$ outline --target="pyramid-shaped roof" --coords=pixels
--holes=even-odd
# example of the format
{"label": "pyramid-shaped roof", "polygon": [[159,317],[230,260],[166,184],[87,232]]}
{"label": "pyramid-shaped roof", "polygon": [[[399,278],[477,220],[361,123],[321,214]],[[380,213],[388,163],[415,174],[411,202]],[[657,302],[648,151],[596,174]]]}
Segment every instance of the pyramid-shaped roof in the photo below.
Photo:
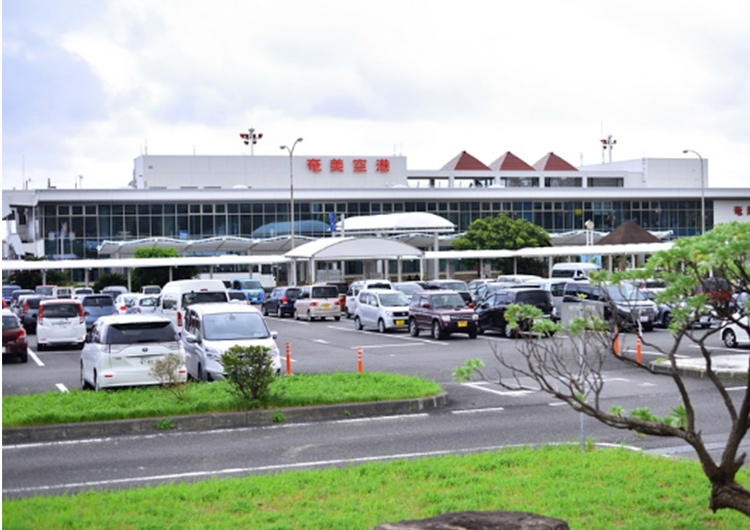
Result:
{"label": "pyramid-shaped roof", "polygon": [[452,170],[489,170],[490,168],[480,161],[465,151],[464,150],[441,168],[441,171]]}
{"label": "pyramid-shaped roof", "polygon": [[490,169],[494,170],[517,171],[534,171],[533,167],[509,151],[508,151],[501,156],[489,165]]}
{"label": "pyramid-shaped roof", "polygon": [[641,227],[632,220],[627,220],[595,244],[599,245],[618,244],[641,243],[653,243],[661,242],[660,239]]}
{"label": "pyramid-shaped roof", "polygon": [[543,157],[533,165],[534,169],[541,171],[577,171],[577,168],[576,168],[566,161],[552,152],[549,153]]}

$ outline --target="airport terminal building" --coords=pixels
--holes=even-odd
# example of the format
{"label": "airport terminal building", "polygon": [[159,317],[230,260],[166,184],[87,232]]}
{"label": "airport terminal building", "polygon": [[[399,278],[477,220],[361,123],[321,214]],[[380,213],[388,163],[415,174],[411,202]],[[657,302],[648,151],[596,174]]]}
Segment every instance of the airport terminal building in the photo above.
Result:
{"label": "airport terminal building", "polygon": [[[450,239],[465,231],[473,220],[502,213],[533,222],[561,240],[588,227],[605,234],[628,220],[667,239],[697,234],[719,223],[733,220],[750,221],[750,188],[709,188],[708,160],[689,157],[674,159],[642,159],[576,167],[550,152],[531,165],[508,151],[487,165],[464,150],[438,170],[411,170],[404,156],[286,156],[197,156],[143,155],[136,158],[131,179],[124,178],[120,189],[58,189],[3,190],[3,219],[12,220],[9,252],[53,259],[120,257],[121,253],[159,238],[173,240],[184,255],[238,254],[279,254],[289,250],[292,232],[297,246],[311,239],[340,235],[352,218],[394,213],[424,212],[439,216],[453,224],[455,230],[435,236],[426,225],[424,239],[410,238],[410,243],[423,248],[450,249]],[[380,231],[383,237],[405,237]]]}

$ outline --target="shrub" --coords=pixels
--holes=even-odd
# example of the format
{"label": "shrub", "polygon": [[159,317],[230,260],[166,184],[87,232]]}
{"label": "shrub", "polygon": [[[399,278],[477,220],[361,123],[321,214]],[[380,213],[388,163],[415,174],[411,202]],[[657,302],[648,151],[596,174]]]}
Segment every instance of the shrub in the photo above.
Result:
{"label": "shrub", "polygon": [[182,357],[176,354],[169,354],[155,361],[150,370],[150,374],[161,382],[164,387],[168,390],[179,400],[185,399],[186,395],[186,383],[179,381],[179,370],[185,365]]}
{"label": "shrub", "polygon": [[235,345],[226,351],[222,356],[221,360],[226,376],[230,383],[229,388],[232,393],[253,403],[264,404],[270,399],[270,385],[273,381],[274,375],[272,364],[272,358],[267,347],[259,346],[244,346]]}

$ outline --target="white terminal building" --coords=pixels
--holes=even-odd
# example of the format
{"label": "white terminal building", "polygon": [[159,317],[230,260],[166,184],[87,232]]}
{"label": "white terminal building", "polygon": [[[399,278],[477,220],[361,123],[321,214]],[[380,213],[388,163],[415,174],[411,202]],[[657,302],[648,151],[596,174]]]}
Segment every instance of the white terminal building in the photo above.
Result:
{"label": "white terminal building", "polygon": [[[280,254],[311,240],[344,235],[373,235],[397,239],[424,250],[451,249],[451,239],[464,232],[475,219],[502,214],[525,219],[547,230],[558,244],[583,243],[585,227],[603,236],[628,220],[664,239],[694,235],[726,221],[750,221],[750,188],[711,188],[708,160],[696,157],[639,159],[576,167],[550,151],[531,165],[508,151],[487,164],[463,151],[436,170],[408,169],[405,156],[360,156],[304,155],[254,156],[142,155],[135,159],[131,178],[124,177],[120,189],[60,189],[3,190],[3,219],[10,222],[8,245],[4,245],[4,258],[28,255],[50,259],[88,259],[131,256],[135,248],[146,246],[172,246],[185,256]],[[421,216],[390,215],[365,224],[362,220],[376,215],[429,213]],[[348,263],[346,274],[361,274],[361,264]]]}

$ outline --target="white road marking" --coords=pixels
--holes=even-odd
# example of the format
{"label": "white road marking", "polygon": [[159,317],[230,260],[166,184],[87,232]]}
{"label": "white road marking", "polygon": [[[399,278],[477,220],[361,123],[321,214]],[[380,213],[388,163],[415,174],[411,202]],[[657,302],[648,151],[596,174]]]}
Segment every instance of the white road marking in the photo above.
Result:
{"label": "white road marking", "polygon": [[321,339],[313,339],[313,342],[324,344],[329,344],[329,342],[325,340]]}
{"label": "white road marking", "polygon": [[469,409],[452,411],[453,414],[468,414],[488,412],[497,412],[505,410],[503,407],[495,407],[493,408]]}
{"label": "white road marking", "polygon": [[41,367],[45,366],[44,364],[36,354],[34,351],[29,348],[28,351],[29,356],[32,358],[37,365]]}
{"label": "white road marking", "polygon": [[510,397],[520,396],[533,393],[533,390],[506,391],[495,390],[490,388],[486,388],[484,386],[492,383],[478,382],[480,383],[463,383],[463,386],[467,386],[475,389],[484,391],[503,396],[512,396]]}
{"label": "white road marking", "polygon": [[[402,344],[378,344],[380,345],[353,346],[349,348],[355,350],[361,347],[363,351],[366,350],[382,348],[402,348],[405,346]],[[415,346],[424,346],[425,344],[421,342],[415,344]]]}
{"label": "white road marking", "polygon": [[69,393],[69,391],[65,385],[61,383],[59,383],[55,386],[63,393]]}

